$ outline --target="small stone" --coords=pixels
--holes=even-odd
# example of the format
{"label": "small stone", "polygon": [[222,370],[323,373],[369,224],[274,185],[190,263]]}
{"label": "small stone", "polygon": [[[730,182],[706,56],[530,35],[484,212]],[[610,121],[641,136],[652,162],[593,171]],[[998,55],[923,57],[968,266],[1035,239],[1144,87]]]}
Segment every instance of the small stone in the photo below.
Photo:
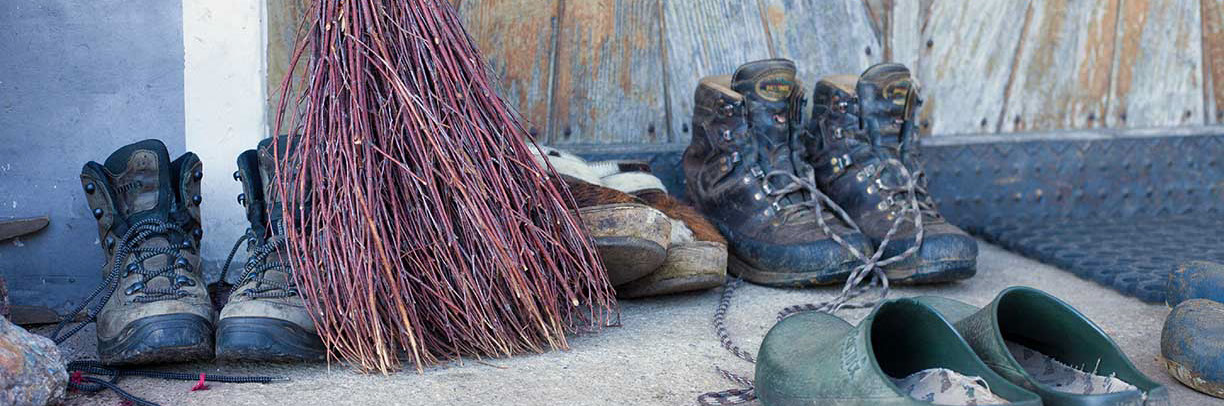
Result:
{"label": "small stone", "polygon": [[0,316],[0,404],[9,405],[30,405],[35,406],[59,404],[64,398],[68,381],[68,374],[60,350],[50,339],[30,333]]}

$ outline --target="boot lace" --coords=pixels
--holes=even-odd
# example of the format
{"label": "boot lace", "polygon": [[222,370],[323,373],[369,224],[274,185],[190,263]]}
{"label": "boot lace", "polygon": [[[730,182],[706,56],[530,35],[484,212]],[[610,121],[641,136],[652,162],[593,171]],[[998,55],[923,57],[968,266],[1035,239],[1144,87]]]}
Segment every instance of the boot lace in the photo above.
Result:
{"label": "boot lace", "polygon": [[[141,275],[141,279],[125,288],[124,294],[130,295],[140,294],[131,300],[141,303],[148,303],[165,300],[171,300],[191,295],[181,287],[196,285],[194,280],[179,272],[190,272],[190,262],[181,252],[181,247],[172,246],[162,247],[140,247],[143,243],[156,236],[188,235],[183,228],[164,219],[153,218],[140,221],[131,226],[119,240],[119,244],[113,256],[113,262],[102,283],[75,309],[58,325],[50,337],[56,344],[60,344],[78,332],[89,323],[95,321],[98,313],[110,299],[118,288],[120,280],[134,273]],[[165,256],[171,260],[167,266],[152,268],[145,267],[144,262],[158,256]],[[76,319],[74,318],[88,307],[86,319],[61,335],[61,331]],[[163,277],[170,280],[170,286],[163,288],[148,288],[153,279]],[[132,262],[124,267],[130,257]]]}
{"label": "boot lace", "polygon": [[[896,158],[886,158],[881,160],[881,164],[872,165],[865,169],[867,175],[873,182],[884,198],[884,203],[888,209],[896,212],[917,209],[925,219],[941,219],[942,215],[938,211],[932,198],[927,190],[927,184],[925,173],[919,169],[911,171],[906,165]],[[884,175],[891,168],[901,174],[900,178],[910,184],[894,185],[886,184]]]}
{"label": "boot lace", "polygon": [[266,277],[268,271],[275,271],[289,274],[291,269],[287,264],[277,261],[270,261],[269,257],[286,246],[286,239],[280,236],[274,235],[261,242],[255,235],[252,229],[248,229],[246,233],[237,240],[231,250],[225,262],[222,273],[224,275],[228,274],[229,268],[236,253],[243,243],[258,244],[247,258],[242,278],[234,286],[234,290],[251,283],[251,287],[244,289],[240,294],[253,299],[266,298],[283,298],[298,295],[299,291],[293,278],[288,278],[286,282],[277,281]]}
{"label": "boot lace", "polygon": [[[840,293],[832,299],[824,302],[795,305],[784,308],[775,316],[778,322],[793,315],[803,312],[814,311],[832,314],[842,309],[871,308],[883,303],[889,292],[889,283],[883,267],[903,260],[915,254],[921,246],[924,237],[923,212],[918,198],[920,187],[918,178],[898,161],[893,160],[903,181],[896,188],[908,206],[896,216],[877,249],[869,256],[847,242],[830,228],[824,216],[818,216],[817,221],[822,230],[841,246],[863,263],[852,270]],[[798,190],[808,191],[813,198],[792,204],[833,212],[854,229],[859,230],[849,215],[820,190],[812,181],[784,171],[772,171],[766,178],[787,177],[786,186],[769,193],[785,194]],[[757,398],[753,379],[715,366],[716,372],[741,388],[701,394],[697,399],[699,404],[710,406],[719,405],[733,405],[751,402]],[[721,345],[735,356],[750,363],[756,363],[751,353],[741,348],[731,339],[726,322],[726,317],[735,291],[742,283],[741,279],[727,281],[713,320],[713,326]],[[895,256],[881,259],[886,248],[905,219],[907,213],[911,215],[916,231],[914,244]],[[874,290],[880,291],[877,298],[856,303],[850,301]]]}

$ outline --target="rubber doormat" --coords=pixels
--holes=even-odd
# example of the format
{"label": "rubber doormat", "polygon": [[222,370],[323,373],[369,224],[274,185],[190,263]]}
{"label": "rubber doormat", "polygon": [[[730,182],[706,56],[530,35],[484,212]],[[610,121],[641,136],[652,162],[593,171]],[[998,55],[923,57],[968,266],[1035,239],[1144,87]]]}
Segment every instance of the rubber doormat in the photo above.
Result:
{"label": "rubber doormat", "polygon": [[1070,271],[1083,278],[1092,280],[1148,302],[1164,302],[1168,274],[1186,260],[1205,260],[1224,263],[1224,242],[1219,231],[1224,229],[1224,218],[1171,216],[1164,217],[1113,219],[1078,219],[1052,223],[1028,222],[1009,222],[987,227],[980,233],[984,238],[1023,255]]}
{"label": "rubber doormat", "polygon": [[991,142],[923,148],[933,195],[950,221],[989,241],[1148,302],[1164,302],[1167,275],[1181,263],[1192,259],[1224,262],[1224,153],[1224,135],[1211,134],[1188,136],[1108,137],[1080,140]]}

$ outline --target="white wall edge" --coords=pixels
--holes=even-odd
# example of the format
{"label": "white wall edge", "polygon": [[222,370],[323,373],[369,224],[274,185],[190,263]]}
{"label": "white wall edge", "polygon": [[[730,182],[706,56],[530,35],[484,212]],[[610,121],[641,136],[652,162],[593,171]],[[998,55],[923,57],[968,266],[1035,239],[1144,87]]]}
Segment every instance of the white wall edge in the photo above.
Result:
{"label": "white wall edge", "polygon": [[198,154],[204,165],[202,216],[204,232],[201,254],[207,264],[223,260],[234,242],[247,228],[245,213],[235,199],[242,186],[231,177],[238,154],[253,147],[269,133],[266,110],[267,33],[265,0],[183,0],[184,93],[185,136],[187,149]]}

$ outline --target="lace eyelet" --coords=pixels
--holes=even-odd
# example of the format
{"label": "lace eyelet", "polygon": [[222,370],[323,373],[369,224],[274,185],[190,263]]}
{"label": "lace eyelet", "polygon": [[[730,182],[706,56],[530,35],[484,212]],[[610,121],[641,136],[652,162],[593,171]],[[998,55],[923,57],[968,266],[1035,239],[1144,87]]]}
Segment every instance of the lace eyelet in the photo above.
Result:
{"label": "lace eyelet", "polygon": [[136,282],[128,287],[125,291],[125,295],[132,295],[144,289],[145,285],[143,282]]}
{"label": "lace eyelet", "polygon": [[174,266],[179,267],[186,267],[190,266],[190,262],[185,258],[180,257],[174,262]]}
{"label": "lace eyelet", "polygon": [[175,278],[175,286],[187,286],[191,287],[196,285],[195,281],[188,277],[183,275],[181,275]]}

